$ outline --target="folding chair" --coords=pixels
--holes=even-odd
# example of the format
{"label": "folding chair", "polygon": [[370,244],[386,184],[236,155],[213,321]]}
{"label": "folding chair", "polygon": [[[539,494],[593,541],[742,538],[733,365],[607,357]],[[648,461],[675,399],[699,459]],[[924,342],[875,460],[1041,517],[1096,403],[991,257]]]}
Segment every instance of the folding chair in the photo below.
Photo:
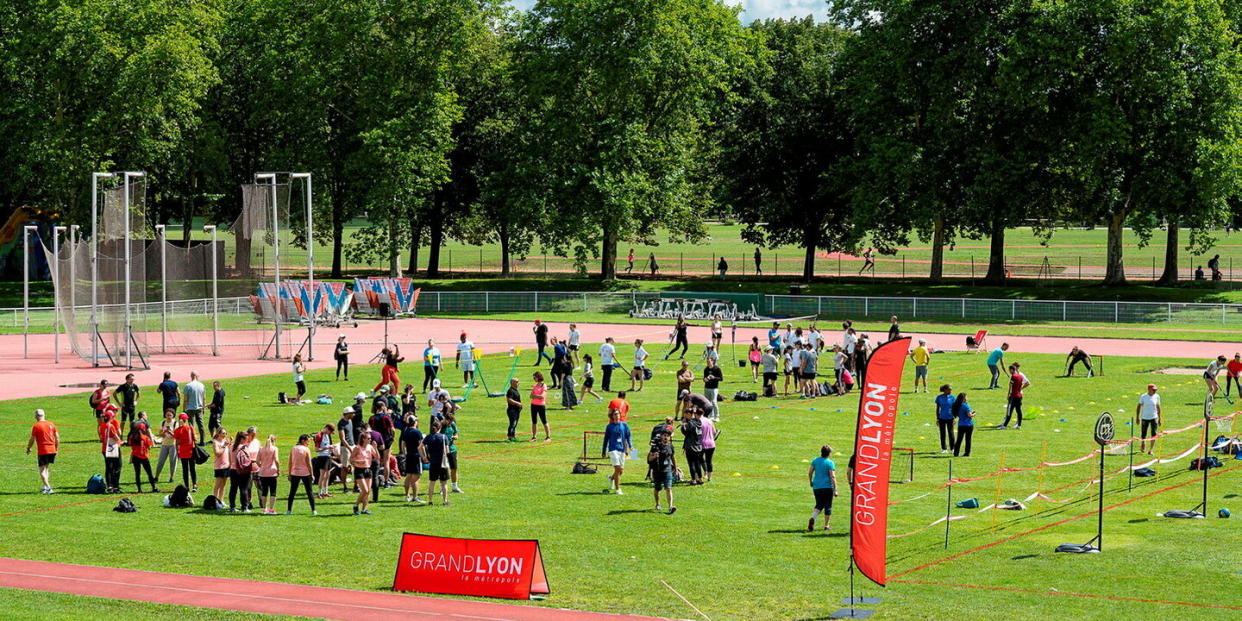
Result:
{"label": "folding chair", "polygon": [[[988,331],[984,329],[981,329],[972,337],[968,337],[967,350],[976,352],[985,351],[986,347],[986,338]],[[971,341],[973,339],[973,345]]]}

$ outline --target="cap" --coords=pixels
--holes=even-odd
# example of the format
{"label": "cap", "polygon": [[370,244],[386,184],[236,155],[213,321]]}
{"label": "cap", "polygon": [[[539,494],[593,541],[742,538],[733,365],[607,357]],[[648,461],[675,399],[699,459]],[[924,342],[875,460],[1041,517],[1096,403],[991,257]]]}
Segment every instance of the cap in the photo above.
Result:
{"label": "cap", "polygon": [[389,390],[389,386],[388,385],[384,385],[379,388],[379,392],[383,393],[388,391]]}
{"label": "cap", "polygon": [[342,411],[342,414],[349,414],[354,412],[353,408],[351,407],[344,407]]}
{"label": "cap", "polygon": [[1154,384],[1148,384],[1147,388],[1150,390],[1156,390],[1159,388]]}
{"label": "cap", "polygon": [[178,418],[181,420],[189,420],[189,415],[183,412],[184,413],[179,414]]}
{"label": "cap", "polygon": [[339,333],[338,335],[338,339],[341,339],[346,338],[346,335],[343,333]]}
{"label": "cap", "polygon": [[355,400],[365,400],[367,397],[366,393],[360,392],[354,396]]}
{"label": "cap", "polygon": [[680,396],[684,397],[690,394],[690,391],[688,389],[684,389],[680,391]]}
{"label": "cap", "polygon": [[432,385],[434,388],[440,388],[442,382],[438,379],[434,379],[436,380],[433,380]]}

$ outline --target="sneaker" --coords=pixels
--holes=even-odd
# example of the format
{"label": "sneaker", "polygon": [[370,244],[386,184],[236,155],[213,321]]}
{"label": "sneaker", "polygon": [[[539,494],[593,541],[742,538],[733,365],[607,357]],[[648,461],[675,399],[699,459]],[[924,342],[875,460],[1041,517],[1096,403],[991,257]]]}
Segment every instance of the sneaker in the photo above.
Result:
{"label": "sneaker", "polygon": [[408,503],[412,502],[412,497],[408,495],[406,495],[405,500]]}
{"label": "sneaker", "polygon": [[421,498],[415,497],[412,502],[417,505],[427,504],[427,501],[422,500]]}
{"label": "sneaker", "polygon": [[996,429],[1007,429],[1008,427],[1008,425],[1004,424],[1000,424],[996,426]]}
{"label": "sneaker", "polygon": [[459,494],[464,493],[458,486],[453,486],[451,490],[451,493],[455,493]]}
{"label": "sneaker", "polygon": [[371,512],[368,510],[370,509],[365,509],[361,511],[360,514],[365,515],[371,515]]}
{"label": "sneaker", "polygon": [[289,516],[287,515],[292,515],[292,512],[290,511],[285,511],[283,515]]}
{"label": "sneaker", "polygon": [[50,494],[54,494],[55,492],[54,488],[48,487],[46,492],[44,493]]}
{"label": "sneaker", "polygon": [[940,454],[945,454],[949,453],[949,451],[945,449],[942,449],[940,452]]}
{"label": "sneaker", "polygon": [[1015,425],[1015,430],[1019,430],[1021,429],[1021,425],[1019,424],[1020,425]]}
{"label": "sneaker", "polygon": [[45,486],[41,488],[41,494],[48,494],[50,488],[46,486]]}
{"label": "sneaker", "polygon": [[654,510],[657,512],[661,512],[662,510],[662,506],[658,504],[654,507]]}
{"label": "sneaker", "polygon": [[312,514],[313,516],[317,516],[318,515],[317,510],[312,510]]}
{"label": "sneaker", "polygon": [[814,529],[814,518],[812,518],[808,520],[807,531],[811,533]]}
{"label": "sneaker", "polygon": [[446,500],[442,502],[442,506],[450,506],[451,504],[451,502]]}
{"label": "sneaker", "polygon": [[674,506],[670,506],[668,513],[670,515],[674,514],[677,510],[678,509]]}
{"label": "sneaker", "polygon": [[623,495],[624,493],[622,489],[618,488],[616,491],[616,494],[619,495]]}
{"label": "sneaker", "polygon": [[353,508],[353,514],[355,515],[359,515],[359,510],[358,506],[355,505]]}

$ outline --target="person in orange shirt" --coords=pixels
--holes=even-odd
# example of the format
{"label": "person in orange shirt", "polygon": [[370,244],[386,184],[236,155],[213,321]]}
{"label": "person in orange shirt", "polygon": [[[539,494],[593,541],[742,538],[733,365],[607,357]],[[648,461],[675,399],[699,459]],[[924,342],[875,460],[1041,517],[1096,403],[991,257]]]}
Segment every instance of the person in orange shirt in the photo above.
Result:
{"label": "person in orange shirt", "polygon": [[617,398],[612,399],[608,404],[607,409],[608,415],[615,410],[619,416],[619,422],[627,422],[630,409],[630,405],[626,399],[626,393],[622,391],[617,393]]}
{"label": "person in orange shirt", "polygon": [[1239,378],[1242,376],[1242,353],[1235,353],[1234,357],[1226,364],[1226,389],[1225,394],[1228,398],[1230,394],[1230,389],[1231,385],[1237,385],[1240,396],[1242,393],[1242,379]]}
{"label": "person in orange shirt", "polygon": [[178,417],[178,427],[174,430],[173,435],[178,457],[183,470],[183,484],[193,492],[197,492],[196,463],[194,457],[194,451],[197,441],[196,433],[190,422],[190,417],[182,412]]}
{"label": "person in orange shirt", "polygon": [[101,451],[104,456],[104,477],[108,493],[120,493],[120,488],[122,435],[119,422],[117,418],[118,408],[111,404],[102,410],[98,431],[98,435],[101,442]]}
{"label": "person in orange shirt", "polygon": [[41,493],[46,494],[54,493],[50,483],[50,465],[54,463],[59,448],[60,438],[59,432],[54,424],[47,420],[44,410],[36,409],[34,413],[35,423],[32,427],[31,434],[26,449],[26,455],[30,454],[32,447],[37,448],[37,459],[39,475],[43,485]]}
{"label": "person in orange shirt", "polygon": [[131,461],[135,474],[135,482],[138,493],[142,493],[141,476],[144,468],[150,484],[151,492],[155,493],[159,492],[149,461],[149,452],[154,443],[149,433],[144,432],[143,428],[132,426],[127,438],[127,443],[131,449]]}

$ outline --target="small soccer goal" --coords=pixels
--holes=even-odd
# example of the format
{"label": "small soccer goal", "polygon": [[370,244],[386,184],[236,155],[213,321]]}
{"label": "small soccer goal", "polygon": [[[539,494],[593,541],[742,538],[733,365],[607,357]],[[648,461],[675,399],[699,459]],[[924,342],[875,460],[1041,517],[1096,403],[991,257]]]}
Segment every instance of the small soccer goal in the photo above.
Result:
{"label": "small soccer goal", "polygon": [[913,448],[893,447],[892,463],[890,471],[890,483],[903,484],[913,482],[914,478],[914,466],[915,462],[914,457],[915,452]]}

